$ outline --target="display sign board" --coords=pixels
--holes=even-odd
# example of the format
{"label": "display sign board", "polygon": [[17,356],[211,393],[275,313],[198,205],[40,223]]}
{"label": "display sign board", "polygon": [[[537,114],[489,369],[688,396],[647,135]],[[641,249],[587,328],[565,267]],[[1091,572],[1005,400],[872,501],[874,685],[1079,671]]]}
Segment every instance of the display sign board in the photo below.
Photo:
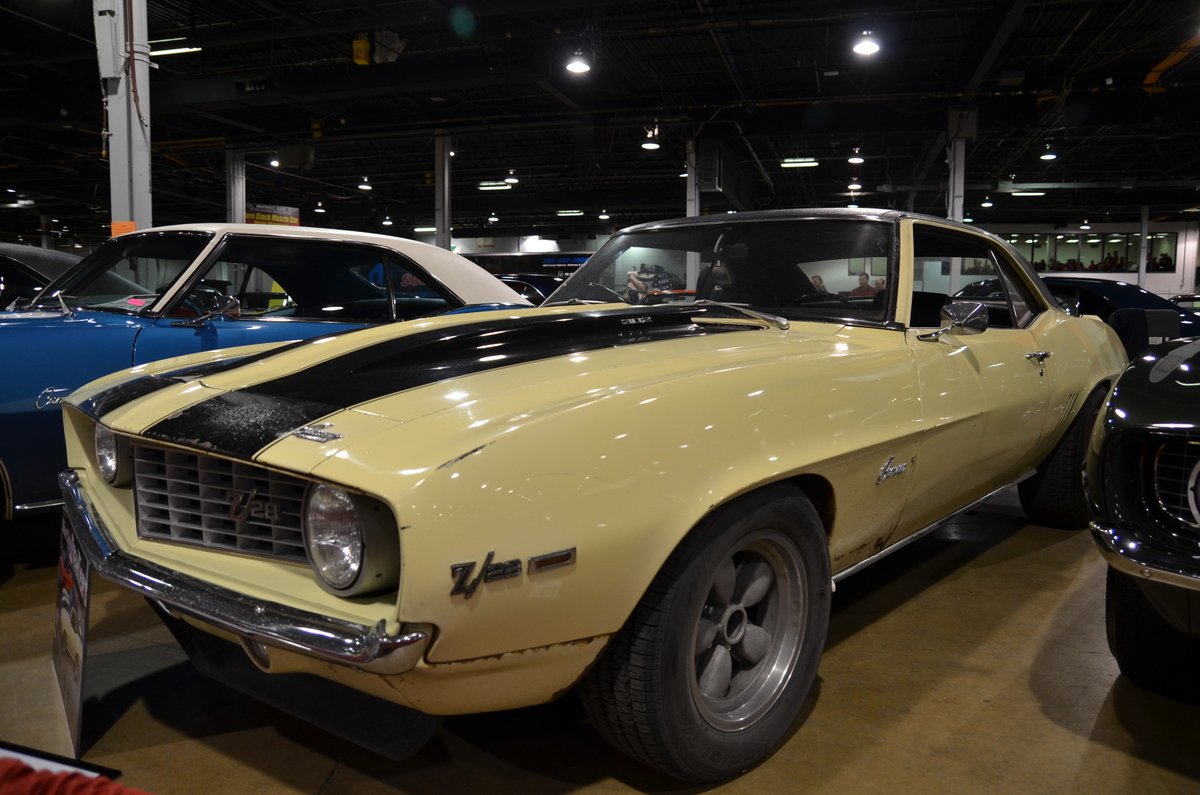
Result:
{"label": "display sign board", "polygon": [[296,207],[273,205],[254,204],[248,203],[245,210],[245,222],[251,224],[262,224],[296,226],[300,226],[300,209]]}
{"label": "display sign board", "polygon": [[64,706],[75,758],[80,758],[82,733],[84,665],[86,658],[90,581],[90,567],[74,535],[64,519],[61,530],[57,604],[52,659]]}

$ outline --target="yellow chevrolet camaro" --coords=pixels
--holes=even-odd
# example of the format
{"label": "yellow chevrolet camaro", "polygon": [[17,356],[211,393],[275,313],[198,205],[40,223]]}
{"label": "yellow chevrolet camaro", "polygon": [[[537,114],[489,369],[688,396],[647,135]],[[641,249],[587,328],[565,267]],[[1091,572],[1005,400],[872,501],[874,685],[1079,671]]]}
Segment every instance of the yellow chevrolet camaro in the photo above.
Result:
{"label": "yellow chevrolet camaro", "polygon": [[[619,232],[540,308],[424,319],[285,345],[237,349],[149,364],[90,383],[66,400],[65,425],[70,468],[61,478],[68,521],[98,574],[146,594],[192,655],[216,673],[236,662],[272,674],[303,672],[404,707],[414,748],[435,730],[439,716],[545,703],[576,686],[599,733],[632,756],[683,780],[714,781],[732,777],[762,761],[788,736],[818,670],[835,583],[1014,482],[1033,522],[1082,528],[1090,518],[1080,476],[1087,434],[1108,385],[1126,364],[1120,343],[1097,318],[1064,313],[1020,255],[996,237],[961,224],[893,211],[828,211],[746,213],[645,224]],[[983,302],[947,298],[980,279],[999,281]]]}

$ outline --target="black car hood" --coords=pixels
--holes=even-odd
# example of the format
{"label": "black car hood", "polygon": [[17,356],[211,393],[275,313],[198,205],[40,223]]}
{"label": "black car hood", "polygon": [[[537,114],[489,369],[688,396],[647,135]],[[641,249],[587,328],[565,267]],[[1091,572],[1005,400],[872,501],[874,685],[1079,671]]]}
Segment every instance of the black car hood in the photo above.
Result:
{"label": "black car hood", "polygon": [[1200,429],[1200,337],[1173,340],[1150,347],[1132,360],[1128,368],[1118,381],[1109,404],[1108,417],[1110,422],[1130,427],[1183,431]]}

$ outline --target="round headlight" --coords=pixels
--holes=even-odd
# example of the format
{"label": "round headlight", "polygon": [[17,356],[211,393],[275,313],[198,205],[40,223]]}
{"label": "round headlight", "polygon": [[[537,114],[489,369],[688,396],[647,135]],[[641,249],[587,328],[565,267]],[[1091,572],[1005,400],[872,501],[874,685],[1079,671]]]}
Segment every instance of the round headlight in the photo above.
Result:
{"label": "round headlight", "polygon": [[110,483],[116,483],[120,473],[121,465],[117,436],[109,429],[97,423],[94,433],[94,445],[97,468],[104,480]]}
{"label": "round headlight", "polygon": [[333,590],[344,591],[354,586],[362,568],[364,543],[363,523],[351,495],[343,490],[323,484],[317,484],[310,488],[305,498],[304,515],[305,538],[311,565],[323,583]]}

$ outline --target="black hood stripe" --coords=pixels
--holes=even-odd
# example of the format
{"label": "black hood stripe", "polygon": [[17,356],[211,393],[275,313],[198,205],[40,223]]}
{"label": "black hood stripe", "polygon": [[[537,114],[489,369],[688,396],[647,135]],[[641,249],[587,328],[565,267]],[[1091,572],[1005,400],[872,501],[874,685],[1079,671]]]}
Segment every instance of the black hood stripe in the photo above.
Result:
{"label": "black hood stripe", "polygon": [[136,377],[119,383],[78,404],[79,409],[96,419],[126,404],[166,387],[216,374],[271,357],[294,349],[314,341],[310,339],[291,343],[257,354],[225,359],[166,372]]}
{"label": "black hood stripe", "polygon": [[382,342],[314,365],[299,372],[210,398],[179,412],[147,429],[146,436],[163,441],[206,449],[247,460],[281,436],[336,411],[413,388],[507,366],[627,344],[661,341],[718,333],[761,329],[755,325],[700,325],[691,320],[698,316],[744,318],[741,314],[723,307],[683,307],[640,308],[575,315],[525,315],[521,319],[486,322],[409,335]]}

